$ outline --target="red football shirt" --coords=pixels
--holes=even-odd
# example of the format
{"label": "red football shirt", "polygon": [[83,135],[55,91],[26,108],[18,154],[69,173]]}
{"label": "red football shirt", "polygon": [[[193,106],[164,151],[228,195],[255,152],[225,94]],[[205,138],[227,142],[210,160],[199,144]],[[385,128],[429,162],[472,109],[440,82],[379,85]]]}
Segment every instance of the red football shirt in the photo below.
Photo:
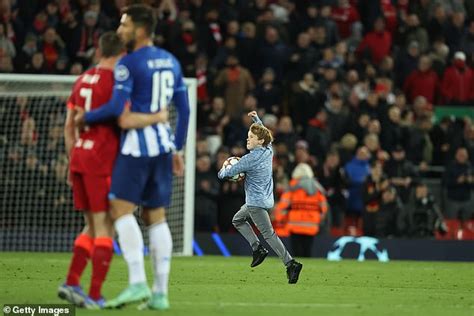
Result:
{"label": "red football shirt", "polygon": [[[119,130],[114,121],[109,122],[87,126],[80,134],[71,154],[70,165],[70,170],[74,172],[97,175],[110,176],[119,147]],[[81,107],[88,111],[98,108],[105,103],[111,98],[114,82],[114,78],[112,70],[95,67],[88,70],[79,77],[74,85],[72,93],[67,103],[68,108],[73,108],[75,105]]]}

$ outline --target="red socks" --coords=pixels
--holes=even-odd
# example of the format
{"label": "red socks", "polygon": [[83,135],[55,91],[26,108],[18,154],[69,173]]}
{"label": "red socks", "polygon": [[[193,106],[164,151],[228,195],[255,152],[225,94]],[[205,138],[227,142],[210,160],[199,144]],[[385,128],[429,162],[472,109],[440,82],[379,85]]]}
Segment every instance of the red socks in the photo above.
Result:
{"label": "red socks", "polygon": [[92,275],[90,288],[89,295],[92,299],[97,300],[101,298],[101,288],[104,281],[105,281],[106,275],[109,269],[113,254],[113,239],[109,237],[98,237],[94,239],[91,260],[92,258]]}
{"label": "red socks", "polygon": [[87,264],[87,262],[91,255],[93,244],[93,238],[88,235],[84,234],[80,234],[76,239],[74,243],[73,254],[66,281],[66,285],[75,286],[79,286],[80,278]]}

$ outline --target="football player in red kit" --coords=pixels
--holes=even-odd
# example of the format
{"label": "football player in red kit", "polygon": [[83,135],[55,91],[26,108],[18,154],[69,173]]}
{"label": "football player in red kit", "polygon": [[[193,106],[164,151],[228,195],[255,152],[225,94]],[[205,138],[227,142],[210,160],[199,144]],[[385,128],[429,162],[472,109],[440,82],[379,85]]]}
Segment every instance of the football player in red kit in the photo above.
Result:
{"label": "football player in red kit", "polygon": [[[99,44],[100,59],[98,64],[81,75],[74,84],[72,93],[67,103],[68,108],[64,131],[66,150],[70,160],[70,180],[73,190],[74,208],[83,211],[86,225],[74,242],[73,254],[66,281],[58,290],[58,296],[78,306],[90,308],[102,308],[105,302],[101,294],[101,288],[109,268],[113,253],[113,227],[108,212],[109,208],[108,195],[110,187],[110,179],[119,145],[119,129],[115,120],[87,127],[79,132],[74,123],[75,108],[79,107],[87,111],[98,108],[110,99],[114,84],[114,68],[116,63],[123,54],[124,50],[123,45],[115,32],[107,32],[100,37]],[[125,111],[118,120],[118,124],[124,128],[139,128],[155,123],[166,121],[168,117],[167,111],[161,111],[154,114],[142,114]],[[92,275],[88,296],[83,292],[80,283],[80,278],[90,258],[92,265]]]}

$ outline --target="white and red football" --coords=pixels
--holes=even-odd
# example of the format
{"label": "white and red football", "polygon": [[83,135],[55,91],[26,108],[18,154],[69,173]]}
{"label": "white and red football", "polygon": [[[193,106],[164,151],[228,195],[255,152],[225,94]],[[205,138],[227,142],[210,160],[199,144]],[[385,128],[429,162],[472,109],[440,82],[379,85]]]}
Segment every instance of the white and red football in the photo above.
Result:
{"label": "white and red football", "polygon": [[[223,166],[227,169],[236,164],[240,159],[240,157],[236,157],[232,156],[234,157],[230,157],[225,160]],[[239,173],[239,174],[226,178],[230,181],[236,182],[241,181],[245,178],[245,173]]]}

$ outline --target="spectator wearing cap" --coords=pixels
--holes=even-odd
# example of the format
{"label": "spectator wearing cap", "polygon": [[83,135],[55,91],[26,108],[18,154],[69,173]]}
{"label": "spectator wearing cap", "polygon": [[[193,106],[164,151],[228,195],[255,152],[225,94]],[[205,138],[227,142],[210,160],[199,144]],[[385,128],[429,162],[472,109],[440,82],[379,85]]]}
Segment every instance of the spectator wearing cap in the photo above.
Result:
{"label": "spectator wearing cap", "polygon": [[392,37],[390,33],[385,29],[385,22],[383,17],[378,17],[374,23],[374,30],[366,34],[363,39],[357,50],[358,54],[364,57],[368,57],[374,64],[378,65],[382,60],[386,56],[390,54],[392,43]]}
{"label": "spectator wearing cap", "polygon": [[403,211],[404,205],[400,199],[397,193],[396,189],[390,186],[386,190],[382,192],[379,211],[378,211],[375,222],[375,237],[382,238],[389,238],[394,237],[398,235],[398,229],[397,225],[398,221],[398,218]]}
{"label": "spectator wearing cap", "polygon": [[441,86],[441,93],[445,104],[452,105],[461,105],[468,104],[473,98],[474,94],[473,84],[474,82],[472,69],[466,64],[466,55],[462,52],[459,51],[455,53],[452,65],[445,70]]}
{"label": "spectator wearing cap", "polygon": [[414,70],[406,79],[403,86],[403,89],[407,97],[409,102],[412,103],[417,96],[424,96],[427,100],[429,102],[433,104],[437,104],[437,92],[439,91],[440,81],[437,74],[431,67],[432,62],[430,57],[428,55],[424,55],[420,57],[418,64],[418,69]]}

